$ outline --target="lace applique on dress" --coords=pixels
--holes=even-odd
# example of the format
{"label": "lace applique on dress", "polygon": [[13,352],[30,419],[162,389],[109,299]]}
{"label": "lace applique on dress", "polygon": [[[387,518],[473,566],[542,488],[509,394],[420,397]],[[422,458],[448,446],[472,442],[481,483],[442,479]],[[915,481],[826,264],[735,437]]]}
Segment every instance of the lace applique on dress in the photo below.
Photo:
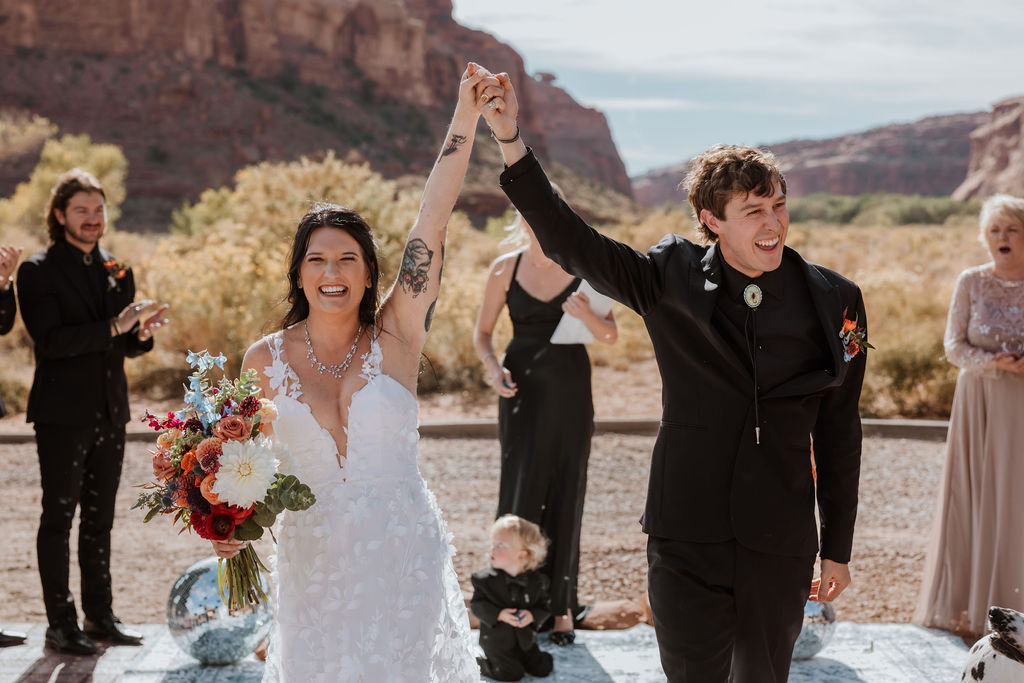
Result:
{"label": "lace applique on dress", "polygon": [[1024,348],[1024,281],[1016,282],[1001,280],[992,273],[990,263],[965,270],[957,280],[950,308],[944,342],[946,357],[953,364],[967,371],[977,372],[989,377],[996,377],[1000,372],[994,366],[996,356],[1003,351],[1021,352]]}
{"label": "lace applique on dress", "polygon": [[370,350],[361,356],[363,363],[361,369],[360,377],[365,378],[368,382],[381,373],[381,368],[383,357],[381,348],[376,336],[372,336],[371,341]]}
{"label": "lace applique on dress", "polygon": [[298,376],[283,358],[283,331],[279,331],[265,338],[271,353],[272,363],[263,369],[274,395],[286,395],[297,400],[302,394],[301,387]]}
{"label": "lace applique on dress", "polygon": [[[383,355],[378,341],[373,340],[360,369],[368,384],[353,395],[349,411],[347,455],[343,477],[336,464],[334,444],[303,403],[283,397],[274,435],[294,455],[297,476],[315,492],[318,502],[308,510],[294,515],[286,511],[278,520],[274,578],[276,615],[263,679],[267,683],[477,683],[480,679],[467,613],[453,564],[451,539],[436,500],[423,481],[417,466],[417,401],[407,389],[382,371]],[[281,391],[298,390],[298,381],[271,339],[273,364]]]}

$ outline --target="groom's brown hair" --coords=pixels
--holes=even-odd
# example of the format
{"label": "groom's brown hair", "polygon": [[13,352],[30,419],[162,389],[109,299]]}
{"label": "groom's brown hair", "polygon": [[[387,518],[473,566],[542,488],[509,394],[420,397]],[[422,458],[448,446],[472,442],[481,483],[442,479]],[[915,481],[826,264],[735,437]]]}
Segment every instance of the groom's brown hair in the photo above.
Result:
{"label": "groom's brown hair", "polygon": [[706,209],[718,219],[725,220],[725,206],[735,194],[740,193],[764,197],[771,195],[777,183],[786,194],[786,181],[780,170],[776,157],[770,151],[744,146],[716,145],[695,157],[691,163],[691,168],[679,187],[688,192],[688,199],[698,223],[698,232],[704,241],[711,243],[718,241],[718,236],[700,220],[701,211]]}

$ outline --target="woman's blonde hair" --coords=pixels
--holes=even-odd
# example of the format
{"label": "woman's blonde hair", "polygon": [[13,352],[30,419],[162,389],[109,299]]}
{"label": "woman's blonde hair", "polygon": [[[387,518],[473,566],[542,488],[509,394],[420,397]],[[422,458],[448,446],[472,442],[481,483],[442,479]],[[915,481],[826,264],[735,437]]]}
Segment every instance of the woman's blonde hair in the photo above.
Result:
{"label": "woman's blonde hair", "polygon": [[982,206],[979,217],[979,239],[985,244],[985,232],[992,223],[1002,219],[1012,220],[1024,227],[1024,199],[1007,194],[996,194],[987,199]]}
{"label": "woman's blonde hair", "polygon": [[498,518],[492,526],[490,532],[492,537],[499,532],[506,531],[513,533],[527,552],[528,557],[523,569],[527,571],[539,568],[545,562],[549,542],[538,525],[515,515],[507,514]]}
{"label": "woman's blonde hair", "polygon": [[[514,250],[528,246],[531,240],[527,228],[525,220],[517,209],[514,214],[513,222],[506,226],[505,230],[508,234],[499,244],[502,246],[509,246]],[[560,187],[554,182],[550,182],[551,188],[558,197],[564,200],[564,194]]]}

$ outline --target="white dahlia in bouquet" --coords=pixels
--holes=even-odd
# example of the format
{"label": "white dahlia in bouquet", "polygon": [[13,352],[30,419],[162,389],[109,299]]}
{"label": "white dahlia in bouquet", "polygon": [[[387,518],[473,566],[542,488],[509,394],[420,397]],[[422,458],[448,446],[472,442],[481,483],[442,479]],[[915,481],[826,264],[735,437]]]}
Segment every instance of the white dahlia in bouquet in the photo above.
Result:
{"label": "white dahlia in bouquet", "polygon": [[[157,481],[146,484],[133,508],[147,508],[146,523],[159,514],[170,515],[204,539],[251,541],[259,539],[283,510],[306,510],[316,502],[312,491],[294,476],[280,471],[280,461],[285,449],[263,434],[264,426],[278,416],[273,402],[259,397],[258,376],[254,370],[245,371],[238,379],[221,378],[214,386],[207,374],[216,367],[223,371],[225,356],[188,352],[187,361],[193,370],[185,389],[186,408],[161,419],[147,412],[144,420],[159,433],[152,461]],[[268,571],[249,542],[237,556],[219,562],[219,586],[222,598],[231,610],[266,599],[258,571]]]}

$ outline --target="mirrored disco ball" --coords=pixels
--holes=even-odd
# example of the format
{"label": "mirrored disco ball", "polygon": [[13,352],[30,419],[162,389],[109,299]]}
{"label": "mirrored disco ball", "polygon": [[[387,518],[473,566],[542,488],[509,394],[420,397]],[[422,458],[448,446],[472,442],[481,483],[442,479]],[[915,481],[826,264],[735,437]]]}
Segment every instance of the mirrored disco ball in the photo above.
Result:
{"label": "mirrored disco ball", "polygon": [[[223,665],[238,661],[253,651],[269,633],[273,618],[270,600],[230,612],[218,593],[217,558],[211,557],[192,564],[174,583],[167,604],[167,620],[171,635],[182,650],[204,664]],[[261,576],[264,592],[270,593],[265,579]]]}
{"label": "mirrored disco ball", "polygon": [[808,600],[805,604],[802,629],[795,644],[792,658],[796,660],[804,660],[812,658],[830,641],[834,634],[836,626],[836,614],[832,603],[826,602],[817,602]]}

